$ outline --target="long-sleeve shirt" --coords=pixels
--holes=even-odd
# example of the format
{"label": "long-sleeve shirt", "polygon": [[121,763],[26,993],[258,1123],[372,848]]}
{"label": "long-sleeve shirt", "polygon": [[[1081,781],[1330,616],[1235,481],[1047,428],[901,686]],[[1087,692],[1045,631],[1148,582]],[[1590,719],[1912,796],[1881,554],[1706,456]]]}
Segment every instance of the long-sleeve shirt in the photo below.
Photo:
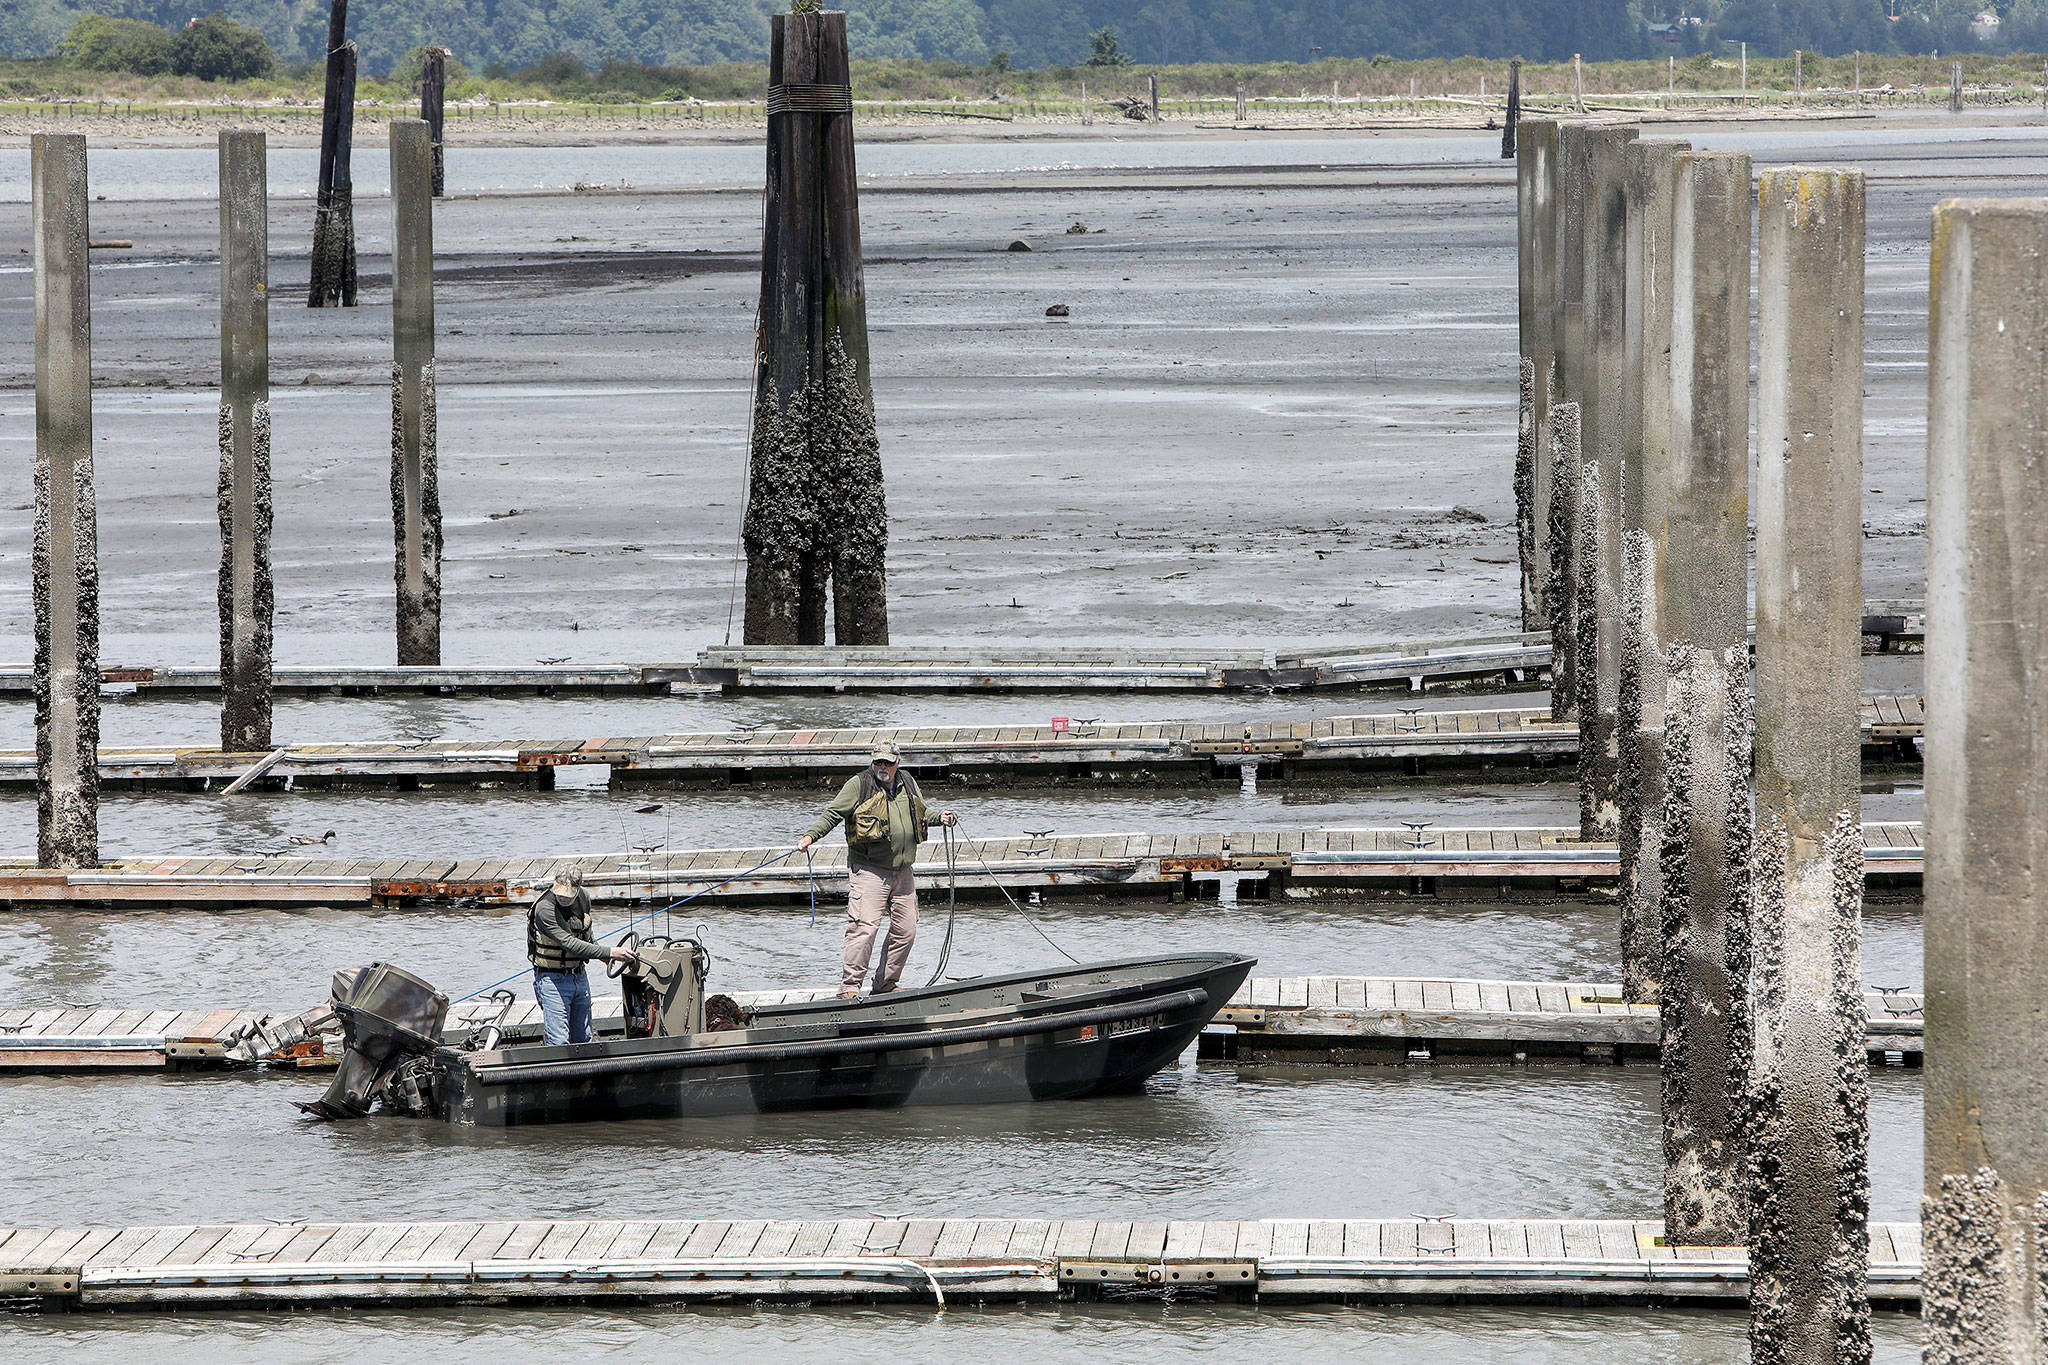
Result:
{"label": "long-sleeve shirt", "polygon": [[[918,848],[913,798],[913,779],[906,773],[898,773],[893,792],[889,792],[889,843],[885,854],[873,847],[864,847],[857,851],[849,850],[849,864],[892,871],[913,866]],[[808,836],[814,841],[849,819],[859,801],[862,775],[857,773],[844,784],[837,795],[823,809],[808,831]]]}
{"label": "long-sleeve shirt", "polygon": [[553,891],[542,893],[530,911],[528,939],[529,956],[537,966],[552,970],[580,970],[584,962],[608,957],[610,949],[594,942],[589,925],[590,900],[586,892],[578,890],[568,906],[559,904]]}

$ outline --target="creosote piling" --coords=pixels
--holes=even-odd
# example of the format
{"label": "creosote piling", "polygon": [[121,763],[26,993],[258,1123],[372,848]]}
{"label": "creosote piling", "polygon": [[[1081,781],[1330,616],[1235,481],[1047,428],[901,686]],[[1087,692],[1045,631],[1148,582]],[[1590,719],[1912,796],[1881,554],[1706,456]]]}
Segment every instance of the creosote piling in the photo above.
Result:
{"label": "creosote piling", "polygon": [[823,644],[828,592],[837,644],[882,644],[888,641],[886,590],[887,512],[868,361],[845,14],[813,11],[773,16],[767,160],[768,187],[748,503],[742,532],[747,558],[745,641],[750,644]]}
{"label": "creosote piling", "polygon": [[357,46],[346,38],[347,0],[331,0],[314,230],[308,298],[308,307],[355,306],[357,293],[357,263],[352,204],[351,152],[357,59]]}

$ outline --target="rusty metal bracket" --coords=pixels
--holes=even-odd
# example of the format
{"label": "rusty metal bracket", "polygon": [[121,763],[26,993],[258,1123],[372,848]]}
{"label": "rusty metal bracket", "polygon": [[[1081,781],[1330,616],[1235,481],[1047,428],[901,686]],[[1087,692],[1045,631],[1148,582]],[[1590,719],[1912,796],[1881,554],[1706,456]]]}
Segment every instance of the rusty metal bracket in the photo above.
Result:
{"label": "rusty metal bracket", "polygon": [[508,883],[499,881],[380,881],[371,883],[372,900],[383,901],[387,900],[398,901],[426,899],[491,898],[502,900],[509,899]]}
{"label": "rusty metal bracket", "polygon": [[1200,756],[1252,755],[1286,757],[1304,757],[1307,743],[1301,738],[1286,737],[1282,738],[1229,740],[1221,741],[1192,741],[1189,746],[1190,754]]}
{"label": "rusty metal bracket", "polygon": [[1267,1013],[1264,1008],[1244,1007],[1225,1007],[1214,1014],[1212,1021],[1218,1023],[1234,1024],[1243,1027],[1261,1027],[1267,1022]]}
{"label": "rusty metal bracket", "polygon": [[1180,1261],[1168,1262],[1124,1261],[1061,1258],[1058,1263],[1058,1278],[1065,1284],[1095,1283],[1175,1285],[1238,1283],[1251,1284],[1257,1281],[1257,1264],[1255,1260]]}
{"label": "rusty metal bracket", "polygon": [[0,1295],[33,1294],[45,1295],[62,1294],[75,1294],[78,1290],[78,1270],[52,1267],[41,1271],[0,1270]]}

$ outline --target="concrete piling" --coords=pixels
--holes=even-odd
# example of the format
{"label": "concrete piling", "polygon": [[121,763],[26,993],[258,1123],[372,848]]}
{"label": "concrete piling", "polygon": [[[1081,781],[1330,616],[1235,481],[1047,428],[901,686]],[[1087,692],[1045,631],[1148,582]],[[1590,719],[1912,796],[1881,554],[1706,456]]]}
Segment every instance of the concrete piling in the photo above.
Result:
{"label": "concrete piling", "polygon": [[1934,210],[1930,355],[1927,811],[1924,1359],[1930,1365],[2048,1362],[2048,1289],[2041,1272],[2048,1241],[2048,1070],[2036,1018],[2048,990],[2048,943],[2040,929],[2048,850],[2043,788],[2048,765],[2048,556],[2048,393],[2041,362],[2048,345],[2048,298],[2040,268],[2048,256],[2048,201],[1948,200]]}
{"label": "concrete piling", "polygon": [[1580,603],[1573,641],[1581,743],[1578,766],[1584,839],[1616,839],[1619,828],[1619,705],[1622,568],[1621,520],[1628,377],[1625,340],[1627,204],[1627,146],[1638,136],[1636,127],[1599,127],[1586,131],[1585,209],[1580,392],[1583,462],[1598,467],[1598,478],[1584,482],[1592,524],[1581,529],[1577,544],[1591,549],[1592,564],[1578,567],[1575,577],[1582,591],[1591,588],[1590,611]]}
{"label": "concrete piling", "polygon": [[418,119],[392,119],[389,131],[394,224],[392,268],[394,340],[391,487],[394,526],[398,664],[409,666],[440,664],[441,568],[441,516],[438,481],[433,254],[432,158],[428,126]]}
{"label": "concrete piling", "polygon": [[355,306],[357,291],[357,262],[353,220],[351,161],[357,46],[346,38],[347,0],[331,0],[323,104],[322,126],[308,307]]}
{"label": "concrete piling", "polygon": [[1854,169],[1775,168],[1762,172],[1759,195],[1756,715],[1756,816],[1752,870],[1753,1047],[1748,1100],[1752,1359],[1765,1365],[1848,1365],[1869,1360],[1867,1066],[1861,981],[1860,660],[1864,181]]}
{"label": "concrete piling", "polygon": [[837,644],[887,644],[886,565],[888,522],[870,376],[844,12],[807,11],[773,15],[762,280],[749,497],[742,536],[747,556],[745,639],[750,644],[822,644],[829,595]]}
{"label": "concrete piling", "polygon": [[1653,582],[1662,562],[1671,495],[1670,432],[1674,409],[1671,390],[1674,306],[1675,161],[1686,143],[1640,140],[1625,147],[1627,212],[1622,423],[1622,484],[1620,504],[1622,575],[1618,627],[1617,776],[1621,927],[1624,991],[1632,1002],[1655,1000],[1662,956],[1660,847],[1663,804],[1661,761],[1665,687],[1664,652]]}
{"label": "concrete piling", "polygon": [[92,867],[99,863],[97,824],[99,692],[96,508],[93,474],[87,153],[85,138],[77,133],[31,134],[36,409],[35,517],[32,555],[39,865],[57,869]]}
{"label": "concrete piling", "polygon": [[1521,393],[1515,477],[1517,529],[1520,568],[1522,629],[1539,632],[1551,626],[1546,597],[1550,560],[1549,538],[1551,471],[1550,407],[1556,367],[1557,217],[1556,184],[1557,124],[1538,120],[1523,127],[1517,148],[1518,220],[1518,315]]}
{"label": "concrete piling", "polygon": [[221,747],[232,753],[270,749],[272,729],[272,645],[274,594],[270,556],[272,521],[268,343],[266,134],[254,129],[231,129],[219,135],[221,265],[221,400],[219,414],[218,513],[222,542],[218,587],[222,692]]}
{"label": "concrete piling", "polygon": [[421,117],[428,126],[432,160],[432,195],[436,198],[443,197],[445,190],[444,159],[445,80],[446,60],[451,54],[450,49],[440,46],[429,46],[424,49],[421,82]]}
{"label": "concrete piling", "polygon": [[1649,577],[1664,660],[1662,810],[1657,829],[1663,955],[1659,985],[1666,1235],[1673,1245],[1741,1245],[1745,1239],[1743,1094],[1751,1044],[1748,990],[1753,710],[1748,639],[1749,328],[1752,206],[1750,158],[1743,154],[1681,152],[1674,162],[1667,500],[1661,528],[1651,525],[1656,560]]}
{"label": "concrete piling", "polygon": [[[1583,305],[1585,254],[1588,127],[1568,122],[1556,124],[1552,182],[1555,267],[1551,314],[1552,380],[1544,397],[1553,418],[1547,442],[1538,423],[1538,474],[1532,477],[1532,493],[1541,488],[1540,472],[1547,469],[1551,479],[1548,530],[1543,549],[1548,571],[1544,611],[1552,633],[1552,714],[1559,722],[1577,722],[1575,577],[1573,554],[1577,541],[1579,442],[1579,404],[1583,383]],[[1559,404],[1573,404],[1573,446],[1567,455],[1554,419]]]}

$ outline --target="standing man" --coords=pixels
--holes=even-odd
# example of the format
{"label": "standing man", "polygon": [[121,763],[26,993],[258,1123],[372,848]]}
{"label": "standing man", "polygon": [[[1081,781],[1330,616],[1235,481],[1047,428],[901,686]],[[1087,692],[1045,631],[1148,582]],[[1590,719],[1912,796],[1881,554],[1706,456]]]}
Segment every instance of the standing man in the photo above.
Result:
{"label": "standing man", "polygon": [[[874,994],[894,991],[914,944],[917,919],[916,887],[912,868],[918,847],[928,833],[929,814],[914,776],[900,768],[900,753],[894,744],[883,742],[873,751],[870,767],[849,779],[799,842],[802,851],[843,821],[847,824],[849,907],[842,962],[841,999],[858,996],[885,913],[889,927],[874,980]],[[938,823],[950,827],[955,821],[952,812],[942,812]]]}
{"label": "standing man", "polygon": [[544,1039],[551,1046],[592,1041],[592,1002],[584,967],[591,960],[635,961],[634,951],[623,946],[607,948],[594,942],[590,927],[590,898],[581,886],[581,875],[571,869],[556,872],[550,890],[539,896],[530,911],[527,933],[528,955],[534,966],[534,992],[542,1011]]}

